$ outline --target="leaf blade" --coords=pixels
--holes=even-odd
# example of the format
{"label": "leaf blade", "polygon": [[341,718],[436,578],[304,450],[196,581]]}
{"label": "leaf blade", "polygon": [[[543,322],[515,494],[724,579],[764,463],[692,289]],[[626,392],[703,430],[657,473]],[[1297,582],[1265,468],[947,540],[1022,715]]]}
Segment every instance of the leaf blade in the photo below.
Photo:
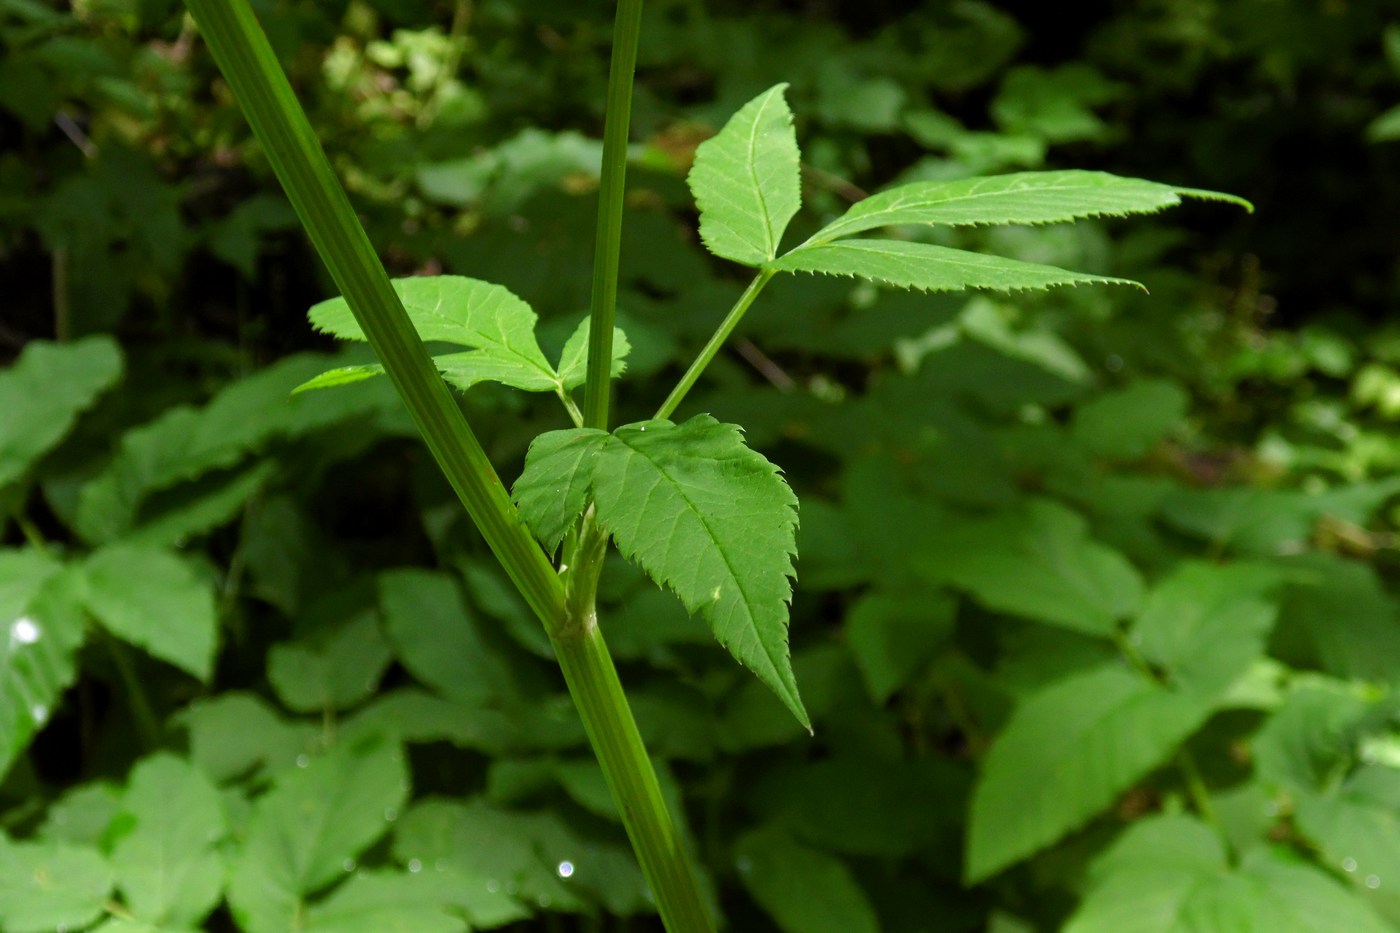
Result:
{"label": "leaf blade", "polygon": [[600,525],[612,535],[623,555],[639,564],[655,581],[676,591],[690,612],[699,611],[709,623],[717,640],[777,694],[798,720],[810,730],[810,721],[798,694],[787,647],[788,604],[791,594],[798,502],[774,465],[745,445],[738,428],[701,414],[678,426],[664,420],[621,426],[600,450],[592,485]]}
{"label": "leaf blade", "polygon": [[750,101],[729,120],[719,134],[697,147],[695,161],[687,180],[700,211],[700,236],[706,247],[717,256],[755,267],[774,257],[784,229],[800,207],[800,157],[791,115],[783,95],[788,85],[779,83]]}
{"label": "leaf blade", "polygon": [[513,498],[525,524],[550,553],[556,551],[568,530],[587,506],[598,455],[612,438],[608,433],[599,429],[580,428],[548,432],[537,437],[529,446],[524,470],[513,486]]}
{"label": "leaf blade", "polygon": [[1141,285],[1130,280],[1069,271],[1057,267],[924,243],[892,240],[851,239],[838,242],[804,245],[764,265],[767,270],[863,277],[899,287],[932,292],[942,292],[981,289],[1002,292],[1045,289],[1056,286],[1091,284]]}
{"label": "leaf blade", "polygon": [[974,226],[1000,224],[1047,224],[1087,218],[1157,212],[1181,204],[1184,197],[1222,201],[1253,209],[1246,200],[1223,193],[1174,186],[1101,172],[1068,170],[1044,172],[1025,172],[950,181],[912,183],[881,192],[854,204],[844,215],[818,232],[809,242],[823,243],[869,230],[898,225]]}

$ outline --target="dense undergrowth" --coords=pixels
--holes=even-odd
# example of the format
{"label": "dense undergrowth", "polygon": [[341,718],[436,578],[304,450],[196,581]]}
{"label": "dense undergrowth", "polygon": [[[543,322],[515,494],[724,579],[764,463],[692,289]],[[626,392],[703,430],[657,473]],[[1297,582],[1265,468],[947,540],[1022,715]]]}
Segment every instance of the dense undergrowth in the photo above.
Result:
{"label": "dense undergrowth", "polygon": [[[1164,2],[1129,6],[1054,44],[1032,11],[986,4],[732,5],[656,0],[647,9],[637,92],[619,320],[631,347],[615,420],[641,421],[744,285],[700,248],[685,178],[697,145],[764,87],[787,80],[804,150],[802,239],[878,183],[1082,166],[1231,191],[1257,202],[1253,220],[1193,207],[1161,219],[959,231],[938,242],[1143,281],[1151,291],[1076,288],[1028,296],[907,294],[845,279],[777,279],[681,410],[745,426],[748,443],[781,467],[801,500],[791,650],[812,737],[676,601],[619,560],[601,578],[602,621],[664,784],[729,930],[833,931],[1389,930],[1400,926],[1400,604],[1395,591],[1400,335],[1384,318],[1400,296],[1394,246],[1396,41],[1374,4]],[[312,333],[305,310],[332,293],[196,34],[173,3],[0,1],[0,281],[6,294],[0,333],[14,361],[0,376],[0,624],[0,930],[13,931],[656,929],[651,903],[542,632],[468,524],[385,380],[291,395],[327,367],[370,362]],[[587,308],[609,17],[550,2],[268,2],[255,5],[391,270],[469,274],[504,284],[538,310],[543,351],[554,360]],[[519,476],[530,439],[569,423],[553,402],[482,384],[461,399],[504,477]],[[1319,137],[1348,159],[1312,170],[1291,144]]]}

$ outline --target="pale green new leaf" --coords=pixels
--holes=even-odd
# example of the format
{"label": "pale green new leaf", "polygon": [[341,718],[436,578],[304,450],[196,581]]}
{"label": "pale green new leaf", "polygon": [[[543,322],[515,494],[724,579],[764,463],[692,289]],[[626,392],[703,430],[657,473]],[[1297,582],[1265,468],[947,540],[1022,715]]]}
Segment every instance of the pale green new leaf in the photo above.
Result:
{"label": "pale green new leaf", "polygon": [[675,590],[689,610],[702,612],[719,642],[777,693],[802,724],[810,727],[791,668],[787,645],[788,604],[791,594],[798,502],[774,465],[744,444],[740,429],[701,414],[678,426],[664,420],[621,426],[598,454],[593,485],[599,523],[611,533],[621,552],[641,566],[654,580]]}
{"label": "pale green new leaf", "polygon": [[115,342],[104,336],[94,336],[66,344],[55,344],[39,341],[28,344],[15,362],[0,375],[0,488],[15,481],[40,457],[66,436],[78,414],[91,406],[99,395],[121,376],[122,358]]}
{"label": "pale green new leaf", "polygon": [[0,778],[33,737],[49,720],[61,695],[76,677],[75,653],[83,641],[85,623],[76,592],[77,574],[64,571],[58,562],[33,550],[0,550],[0,646],[0,728]]}
{"label": "pale green new leaf", "polygon": [[1279,607],[1264,595],[1279,583],[1280,575],[1275,569],[1261,565],[1242,564],[1223,566],[1185,561],[1149,595],[1131,633],[1145,660],[1164,671],[1172,683],[1212,700],[1264,652],[1266,639],[1273,626]]}
{"label": "pale green new leaf", "polygon": [[551,432],[538,438],[530,448],[525,471],[513,490],[524,521],[551,551],[593,497],[598,523],[612,536],[623,554],[641,566],[659,584],[671,587],[690,611],[703,614],[719,642],[775,692],[804,725],[810,724],[800,701],[787,650],[787,623],[795,547],[796,499],[774,465],[745,445],[739,429],[702,414],[680,425],[661,420],[622,426],[612,435],[585,429]]}
{"label": "pale green new leaf", "polygon": [[[558,378],[540,348],[534,334],[537,317],[529,305],[502,286],[463,276],[444,276],[398,278],[392,282],[421,340],[450,343],[473,348],[468,353],[458,353],[436,358],[448,381],[464,389],[487,379],[530,391],[553,391]],[[366,338],[342,296],[313,305],[308,314],[314,328],[342,339],[362,341]],[[358,373],[342,373],[341,379]]]}
{"label": "pale green new leaf", "polygon": [[346,864],[388,830],[408,797],[408,774],[400,747],[373,736],[361,740],[344,742],[306,766],[282,771],[273,789],[256,801],[244,835],[244,844],[229,878],[228,900],[246,933],[283,933],[292,928],[303,897],[342,875]]}
{"label": "pale green new leaf", "polygon": [[523,472],[513,487],[513,497],[523,520],[551,554],[557,549],[566,533],[587,506],[597,457],[600,451],[611,442],[611,435],[599,429],[568,429],[541,434],[530,444]]}
{"label": "pale green new leaf", "polygon": [[217,632],[217,619],[212,587],[198,577],[191,566],[173,553],[157,549],[118,544],[97,551],[84,563],[85,606],[113,634],[184,670],[205,682],[212,672]]}
{"label": "pale green new leaf", "polygon": [[0,928],[9,933],[49,933],[61,929],[83,929],[101,917],[112,886],[112,870],[99,852],[91,848],[51,842],[11,842],[0,832]]}
{"label": "pale green new leaf", "polygon": [[413,873],[371,872],[357,873],[321,903],[308,909],[304,933],[461,933],[469,928],[460,908],[454,908],[449,885],[461,881],[457,876],[446,878],[436,870],[424,871],[420,868]]}
{"label": "pale green new leaf", "polygon": [[1179,205],[1185,197],[1224,201],[1253,210],[1248,201],[1228,194],[1174,186],[1100,172],[1069,170],[1065,171],[1029,172],[937,182],[916,182],[885,191],[857,202],[841,217],[818,232],[807,243],[818,244],[877,228],[899,225],[935,225],[958,226],[1005,224],[1040,224],[1072,221],[1080,218],[1150,213]]}
{"label": "pale green new leaf", "polygon": [[227,822],[219,789],[199,770],[184,760],[165,753],[144,761],[135,768],[122,801],[122,813],[134,821],[133,829],[119,839],[112,852],[117,884],[130,911],[140,919],[160,925],[197,926],[220,900],[224,881],[224,864],[216,847],[227,831]]}
{"label": "pale green new leaf", "polygon": [[1074,272],[1050,266],[919,242],[887,240],[853,239],[800,247],[763,266],[768,270],[860,277],[899,287],[939,292],[981,289],[1004,292],[1085,284],[1111,284],[1141,286],[1130,280]]}
{"label": "pale green new leaf", "polygon": [[[564,390],[570,390],[584,384],[586,380],[588,345],[592,318],[584,317],[562,349],[559,365],[557,369],[558,379]],[[631,350],[630,343],[621,329],[614,327],[611,376],[615,379],[623,375],[627,368],[626,359]]]}
{"label": "pale green new leaf", "polygon": [[1057,682],[1022,701],[988,753],[972,798],[965,876],[969,882],[982,880],[1051,844],[1113,804],[1118,795],[1170,757],[1180,743],[1206,721],[1212,706],[1200,698],[1164,689],[1114,663],[1092,669]]}
{"label": "pale green new leaf", "polygon": [[688,182],[700,212],[700,235],[706,247],[715,255],[755,267],[775,257],[784,229],[800,207],[800,156],[790,111],[783,96],[787,84],[778,84],[756,97],[739,110],[716,136],[698,146]]}
{"label": "pale green new leaf", "polygon": [[1219,832],[1193,818],[1177,815],[1151,817],[1136,823],[1092,865],[1087,895],[1064,929],[1068,933],[1202,933],[1206,931],[1295,931],[1299,933],[1378,933],[1393,929],[1328,874],[1277,848],[1256,847],[1237,866],[1230,864]]}

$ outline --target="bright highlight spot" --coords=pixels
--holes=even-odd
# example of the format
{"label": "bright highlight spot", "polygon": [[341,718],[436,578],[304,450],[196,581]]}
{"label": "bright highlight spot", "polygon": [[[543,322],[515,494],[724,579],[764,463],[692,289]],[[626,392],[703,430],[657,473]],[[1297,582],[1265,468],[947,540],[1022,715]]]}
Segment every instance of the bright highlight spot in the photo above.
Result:
{"label": "bright highlight spot", "polygon": [[10,627],[10,640],[12,645],[29,645],[38,641],[41,634],[39,627],[31,618],[24,616],[15,620]]}
{"label": "bright highlight spot", "polygon": [[557,867],[557,873],[562,878],[568,878],[572,876],[574,872],[574,865],[569,861],[565,860],[560,862]]}

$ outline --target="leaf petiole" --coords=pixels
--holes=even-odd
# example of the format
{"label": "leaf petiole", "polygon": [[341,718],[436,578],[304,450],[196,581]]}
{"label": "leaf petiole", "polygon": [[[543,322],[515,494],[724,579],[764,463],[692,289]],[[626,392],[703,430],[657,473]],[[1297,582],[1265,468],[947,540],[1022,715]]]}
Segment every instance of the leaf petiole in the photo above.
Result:
{"label": "leaf petiole", "polygon": [[697,356],[678,383],[655,413],[654,419],[668,419],[688,393],[740,322],[745,314],[771,278],[775,275],[775,270],[763,269],[750,283]]}

